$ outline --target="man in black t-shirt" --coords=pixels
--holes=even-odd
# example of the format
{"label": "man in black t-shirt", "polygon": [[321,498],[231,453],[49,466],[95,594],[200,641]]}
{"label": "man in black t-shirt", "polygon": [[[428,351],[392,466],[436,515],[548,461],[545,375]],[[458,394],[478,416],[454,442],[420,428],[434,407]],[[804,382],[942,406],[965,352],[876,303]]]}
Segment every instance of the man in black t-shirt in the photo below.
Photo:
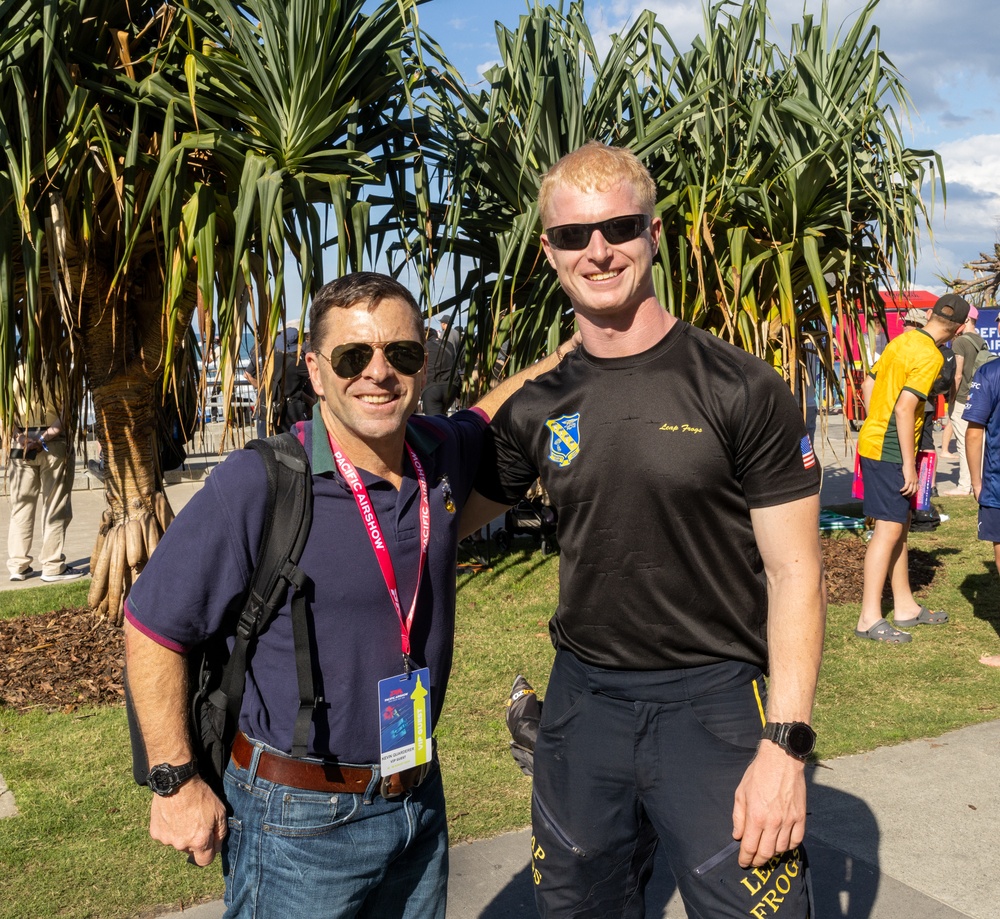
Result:
{"label": "man in black t-shirt", "polygon": [[762,361],[674,318],[656,301],[651,270],[662,227],[655,213],[656,188],[648,172],[630,151],[590,143],[562,159],[543,179],[539,199],[545,253],[574,307],[583,345],[556,369],[524,387],[494,418],[473,501],[511,505],[539,475],[559,514],[560,596],[550,630],[557,652],[545,700],[534,759],[532,872],[542,916],[641,917],[654,849],[660,840],[690,915],[721,917],[773,916],[795,919],[808,916],[808,878],[800,847],[806,825],[804,763],[815,738],[809,725],[822,648],[825,612],[818,530],[818,468],[795,400],[779,376]]}

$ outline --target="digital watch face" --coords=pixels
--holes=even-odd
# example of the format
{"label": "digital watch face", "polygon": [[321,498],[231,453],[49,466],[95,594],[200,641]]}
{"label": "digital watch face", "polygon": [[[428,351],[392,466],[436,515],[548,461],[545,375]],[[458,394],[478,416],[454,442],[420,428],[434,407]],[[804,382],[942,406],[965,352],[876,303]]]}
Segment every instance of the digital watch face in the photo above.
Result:
{"label": "digital watch face", "polygon": [[808,756],[814,748],[815,744],[815,734],[808,725],[799,723],[790,725],[787,735],[786,741],[790,750],[797,756],[802,757]]}

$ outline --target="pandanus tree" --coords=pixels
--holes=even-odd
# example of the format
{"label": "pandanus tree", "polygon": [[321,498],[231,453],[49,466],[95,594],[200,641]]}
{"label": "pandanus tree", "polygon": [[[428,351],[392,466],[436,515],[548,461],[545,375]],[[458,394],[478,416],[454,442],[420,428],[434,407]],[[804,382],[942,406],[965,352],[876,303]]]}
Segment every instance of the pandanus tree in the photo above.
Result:
{"label": "pandanus tree", "polygon": [[436,248],[452,251],[456,300],[468,305],[478,366],[491,367],[507,341],[513,369],[529,362],[566,331],[570,309],[541,253],[537,192],[542,175],[559,157],[590,139],[630,147],[647,164],[659,188],[657,212],[665,224],[653,277],[662,303],[675,314],[769,360],[798,389],[805,350],[814,349],[828,369],[844,353],[833,348],[882,309],[878,285],[906,287],[913,272],[918,225],[928,220],[921,188],[928,175],[935,190],[944,184],[937,154],[905,148],[900,123],[910,110],[902,79],[879,47],[879,30],[870,22],[878,0],[870,1],[842,31],[830,33],[825,3],[818,18],[808,15],[792,29],[790,49],[783,52],[771,38],[765,0],[747,0],[740,6],[722,2],[705,8],[703,34],[683,53],[651,11],[640,14],[626,33],[611,36],[608,50],[600,52],[587,25],[582,4],[573,2],[567,11],[537,2],[512,30],[497,25],[499,64],[483,75],[488,87],[476,93],[459,84],[437,114],[452,194],[434,226]]}
{"label": "pandanus tree", "polygon": [[71,400],[87,389],[93,394],[97,437],[105,455],[107,508],[92,558],[91,605],[120,621],[123,599],[172,517],[157,464],[157,411],[176,392],[193,360],[185,345],[195,310],[204,310],[206,332],[220,337],[223,386],[231,393],[243,333],[249,325],[265,344],[265,353],[286,313],[285,274],[288,253],[302,282],[303,298],[292,307],[301,316],[310,292],[323,282],[323,251],[335,245],[340,272],[373,257],[366,192],[409,168],[412,106],[408,95],[420,76],[411,62],[415,31],[414,0],[392,0],[366,13],[362,0],[187,0],[181,5],[114,0],[3,0],[0,4],[0,125],[5,155],[0,167],[0,415],[5,431],[15,422],[10,386],[19,360],[35,383],[54,369]]}

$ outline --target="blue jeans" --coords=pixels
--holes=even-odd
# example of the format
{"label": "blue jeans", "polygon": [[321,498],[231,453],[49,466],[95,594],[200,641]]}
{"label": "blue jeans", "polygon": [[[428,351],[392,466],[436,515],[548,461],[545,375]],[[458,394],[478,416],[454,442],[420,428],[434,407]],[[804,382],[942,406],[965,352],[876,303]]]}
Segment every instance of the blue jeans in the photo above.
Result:
{"label": "blue jeans", "polygon": [[225,880],[226,919],[288,919],[312,919],[443,919],[445,914],[448,859],[447,821],[440,769],[435,769],[420,786],[401,798],[387,801],[380,796],[378,774],[363,794],[327,794],[278,785],[255,775],[261,747],[256,744],[248,770],[241,770],[231,761],[224,776],[226,794],[233,811],[222,855]]}

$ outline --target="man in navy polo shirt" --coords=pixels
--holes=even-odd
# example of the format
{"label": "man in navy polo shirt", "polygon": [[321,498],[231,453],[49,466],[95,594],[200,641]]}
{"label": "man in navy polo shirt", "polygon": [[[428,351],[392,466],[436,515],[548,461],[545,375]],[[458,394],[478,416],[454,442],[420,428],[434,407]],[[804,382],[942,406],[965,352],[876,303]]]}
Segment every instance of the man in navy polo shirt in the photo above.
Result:
{"label": "man in navy polo shirt", "polygon": [[[221,630],[231,629],[259,547],[266,489],[264,465],[253,451],[237,451],[216,469],[168,530],[126,603],[126,647],[130,688],[151,763],[184,780],[152,799],[150,835],[205,865],[223,851],[228,916],[437,917],[445,915],[447,832],[441,777],[432,758],[429,772],[413,750],[432,749],[429,737],[443,704],[452,659],[456,547],[488,417],[521,382],[558,364],[559,351],[493,390],[474,410],[407,423],[417,406],[426,366],[422,315],[410,292],[389,277],[361,272],[328,284],[317,293],[311,308],[312,351],[306,356],[311,380],[320,401],[312,421],[294,427],[310,458],[314,497],[312,527],[299,566],[306,573],[317,691],[327,703],[313,715],[307,758],[288,756],[299,703],[290,607],[287,602],[260,636],[249,667],[237,741],[224,781],[231,814],[197,773],[188,778],[192,756],[187,730],[186,650]],[[429,713],[428,728],[418,731],[419,717],[404,718],[407,706]],[[462,533],[486,521],[463,519]]]}

